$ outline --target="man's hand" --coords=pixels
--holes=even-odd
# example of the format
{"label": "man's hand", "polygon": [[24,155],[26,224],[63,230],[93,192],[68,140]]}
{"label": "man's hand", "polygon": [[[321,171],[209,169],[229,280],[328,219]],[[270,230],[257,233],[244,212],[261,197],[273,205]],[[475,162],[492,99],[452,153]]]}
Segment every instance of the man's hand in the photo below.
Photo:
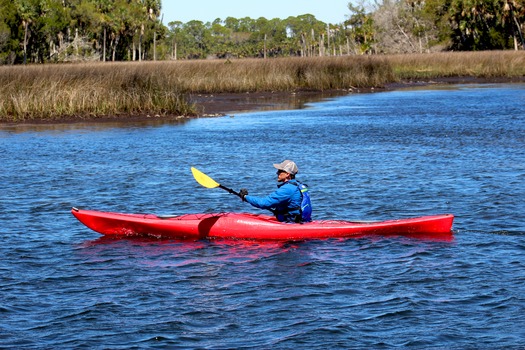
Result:
{"label": "man's hand", "polygon": [[245,198],[246,195],[248,195],[248,190],[244,188],[239,191],[240,196],[243,201],[246,201]]}

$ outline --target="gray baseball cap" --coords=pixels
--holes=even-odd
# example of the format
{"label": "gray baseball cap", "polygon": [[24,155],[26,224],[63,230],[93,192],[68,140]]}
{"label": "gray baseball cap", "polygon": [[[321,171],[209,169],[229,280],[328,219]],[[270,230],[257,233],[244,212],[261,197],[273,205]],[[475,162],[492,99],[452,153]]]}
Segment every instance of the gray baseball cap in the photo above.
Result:
{"label": "gray baseball cap", "polygon": [[298,172],[298,168],[296,164],[293,161],[289,160],[284,160],[282,163],[278,164],[273,164],[273,165],[276,169],[284,171],[292,175],[296,175]]}

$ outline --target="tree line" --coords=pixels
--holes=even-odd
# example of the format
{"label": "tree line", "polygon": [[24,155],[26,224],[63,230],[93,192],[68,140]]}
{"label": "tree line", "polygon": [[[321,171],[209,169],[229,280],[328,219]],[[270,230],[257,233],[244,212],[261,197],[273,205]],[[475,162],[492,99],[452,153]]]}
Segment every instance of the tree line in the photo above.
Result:
{"label": "tree line", "polygon": [[342,23],[325,23],[308,14],[279,19],[229,17],[205,23],[195,20],[184,23],[179,21],[163,24],[161,0],[0,0],[0,64],[35,63],[82,61],[128,61],[182,59],[302,56],[324,56],[358,54],[422,53],[449,50],[473,51],[486,50],[524,49],[525,0],[374,0],[361,0],[358,4],[348,3],[348,10]]}

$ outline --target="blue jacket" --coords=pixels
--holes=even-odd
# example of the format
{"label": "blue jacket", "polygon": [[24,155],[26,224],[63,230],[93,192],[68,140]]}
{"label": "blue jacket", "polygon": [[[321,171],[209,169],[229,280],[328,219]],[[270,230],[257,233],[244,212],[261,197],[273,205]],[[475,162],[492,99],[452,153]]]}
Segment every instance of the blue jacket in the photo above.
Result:
{"label": "blue jacket", "polygon": [[300,209],[302,196],[299,187],[290,183],[286,182],[278,185],[278,189],[276,191],[265,197],[259,197],[248,195],[245,196],[245,200],[253,206],[262,209],[266,209],[272,211],[280,222],[295,222],[296,216],[301,214]]}

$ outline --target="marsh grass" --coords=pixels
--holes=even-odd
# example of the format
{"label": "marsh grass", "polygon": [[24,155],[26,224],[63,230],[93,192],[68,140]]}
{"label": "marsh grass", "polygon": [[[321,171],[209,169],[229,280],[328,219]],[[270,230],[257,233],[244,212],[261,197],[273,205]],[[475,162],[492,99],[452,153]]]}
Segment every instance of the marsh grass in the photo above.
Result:
{"label": "marsh grass", "polygon": [[449,77],[503,78],[525,77],[525,51],[485,51],[483,52],[463,52],[435,53],[430,55],[422,54],[398,55],[393,55],[388,58],[397,79],[402,80],[427,79]]}
{"label": "marsh grass", "polygon": [[269,91],[322,90],[380,87],[390,83],[408,80],[461,76],[488,78],[503,77],[525,77],[525,51],[497,51],[495,52],[447,53],[379,56],[354,56],[332,57],[229,60],[125,63],[107,63],[0,67],[0,122],[36,120],[53,120],[67,118],[82,118],[142,116],[160,116],[195,115],[196,107],[189,102],[188,95],[202,93],[236,93]]}
{"label": "marsh grass", "polygon": [[56,65],[0,67],[0,121],[53,120],[67,118],[93,118],[109,116],[129,115],[190,115],[194,113],[194,108],[187,100],[182,92],[171,82],[171,78],[147,67],[151,65],[123,64]]}
{"label": "marsh grass", "polygon": [[177,78],[182,90],[194,93],[244,92],[314,90],[346,89],[352,87],[362,87],[377,86],[390,81],[394,78],[392,70],[384,58],[377,56],[348,56],[344,57],[320,58],[287,58],[263,60],[259,59],[253,59],[225,61],[194,61],[180,62],[179,64],[167,63],[165,69],[171,75]]}

